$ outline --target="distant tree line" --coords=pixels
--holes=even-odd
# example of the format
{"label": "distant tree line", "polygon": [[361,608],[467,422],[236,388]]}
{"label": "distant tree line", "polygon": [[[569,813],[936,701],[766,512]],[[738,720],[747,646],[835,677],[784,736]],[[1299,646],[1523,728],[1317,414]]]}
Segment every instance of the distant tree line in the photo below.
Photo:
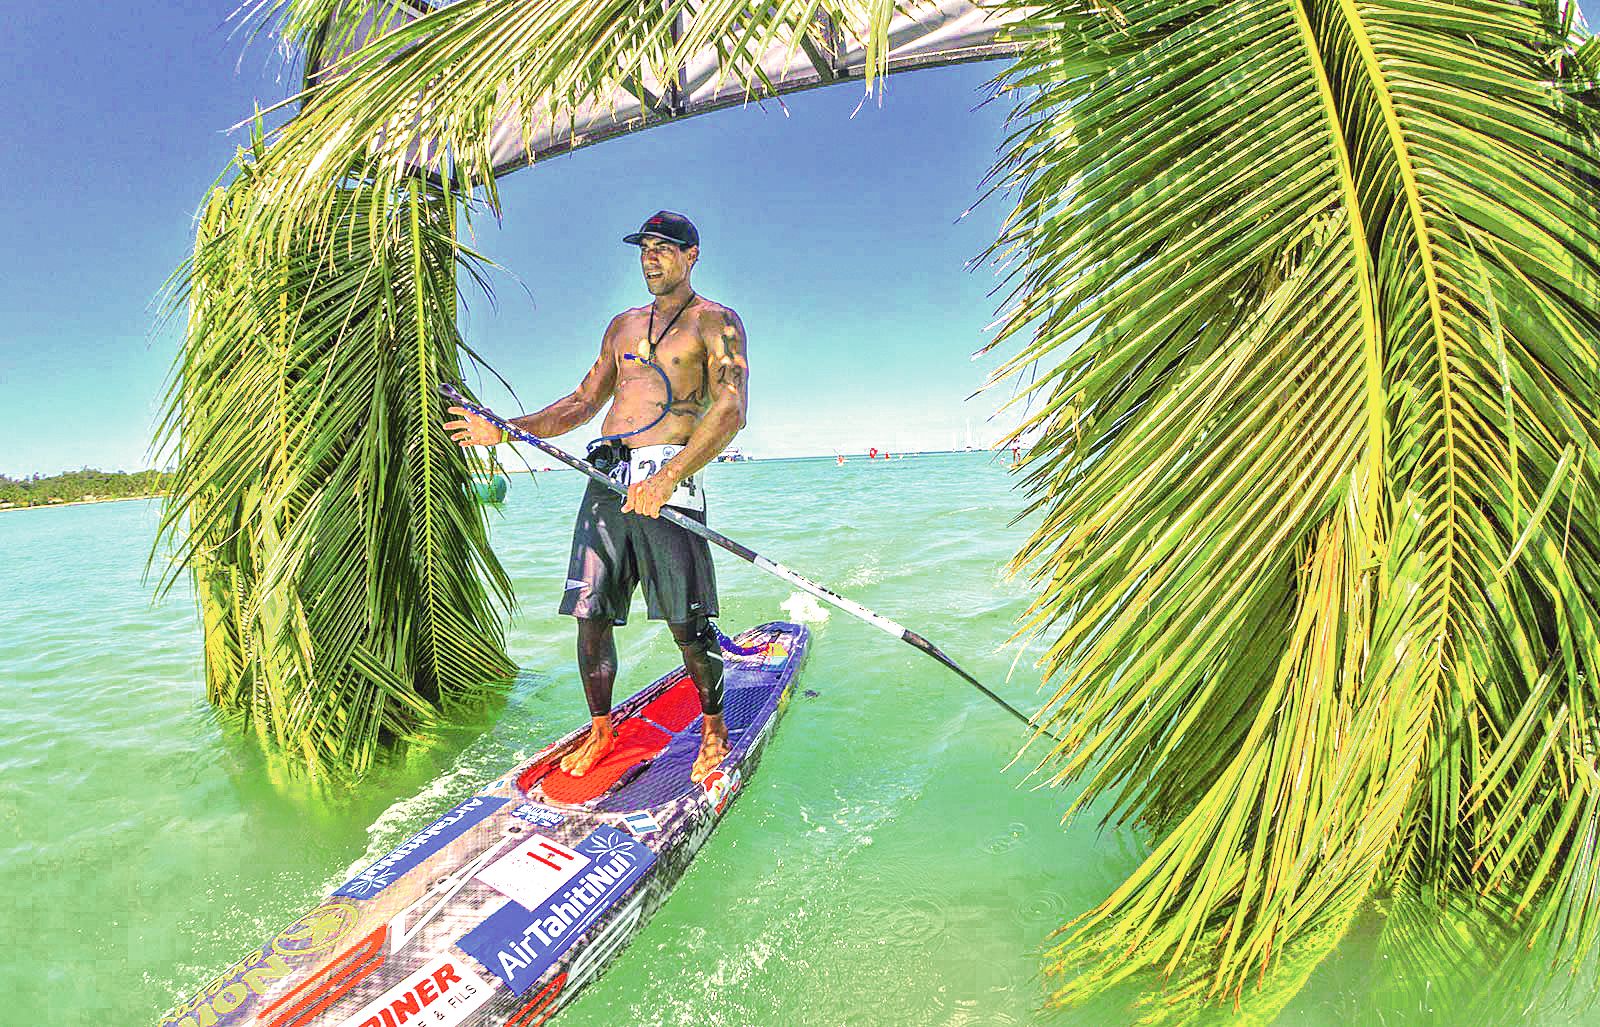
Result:
{"label": "distant tree line", "polygon": [[161,494],[167,490],[172,476],[167,472],[148,470],[130,473],[105,471],[86,468],[48,477],[37,474],[23,479],[0,475],[0,508],[38,506],[69,502],[146,497]]}

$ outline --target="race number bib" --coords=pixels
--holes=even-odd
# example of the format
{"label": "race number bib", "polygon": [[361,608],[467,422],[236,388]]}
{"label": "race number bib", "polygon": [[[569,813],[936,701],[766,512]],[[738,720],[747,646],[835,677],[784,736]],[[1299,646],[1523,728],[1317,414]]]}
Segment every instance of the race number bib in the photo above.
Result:
{"label": "race number bib", "polygon": [[[662,444],[640,447],[631,451],[630,461],[625,464],[619,464],[611,471],[610,478],[625,487],[636,482],[642,482],[658,471],[672,456],[681,451],[682,446],[670,444]],[[668,499],[665,505],[698,512],[705,512],[704,493],[697,473],[683,480]]]}

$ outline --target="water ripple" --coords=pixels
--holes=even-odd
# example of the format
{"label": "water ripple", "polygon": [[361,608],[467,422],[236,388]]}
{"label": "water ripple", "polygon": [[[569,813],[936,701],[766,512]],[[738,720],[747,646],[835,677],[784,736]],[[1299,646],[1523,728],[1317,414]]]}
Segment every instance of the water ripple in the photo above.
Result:
{"label": "water ripple", "polygon": [[[582,481],[572,474],[514,475],[510,501],[491,518],[492,539],[520,601],[507,627],[508,651],[525,672],[502,704],[437,748],[387,765],[351,794],[317,802],[279,792],[258,749],[206,706],[198,618],[186,579],[156,607],[140,576],[158,508],[136,503],[1,515],[0,561],[0,865],[0,886],[27,899],[27,917],[0,926],[0,942],[22,957],[0,979],[17,1023],[145,1023],[295,916],[346,875],[516,763],[584,715],[570,619],[555,616]],[[1045,933],[1100,897],[1089,894],[1138,858],[1116,835],[1062,831],[1054,792],[1018,793],[1000,773],[1016,742],[1016,726],[968,686],[908,647],[836,611],[819,624],[800,686],[820,696],[792,706],[759,771],[666,905],[616,963],[559,1022],[562,1027],[637,1025],[967,1025],[1029,1023],[1040,1002],[1036,951]],[[708,473],[712,526],[923,634],[990,685],[1005,681],[1014,651],[1000,647],[1028,593],[996,572],[1026,534],[1006,520],[1016,505],[1007,475],[980,454],[835,468],[831,461],[714,466]],[[717,557],[725,628],[781,617],[792,588],[738,561]],[[645,621],[642,602],[618,637],[623,683],[639,685],[679,659],[663,627]],[[94,965],[84,987],[40,986],[50,973]],[[1031,694],[1021,670],[1007,694]]]}

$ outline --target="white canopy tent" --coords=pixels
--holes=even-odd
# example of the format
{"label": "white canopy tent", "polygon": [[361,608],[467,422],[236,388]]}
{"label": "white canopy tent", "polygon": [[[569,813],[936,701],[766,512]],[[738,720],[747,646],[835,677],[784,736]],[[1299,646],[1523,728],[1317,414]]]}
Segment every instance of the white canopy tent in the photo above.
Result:
{"label": "white canopy tent", "polygon": [[[490,144],[495,174],[504,174],[545,158],[674,120],[792,92],[862,79],[868,57],[862,39],[821,13],[799,39],[781,32],[758,62],[769,84],[746,90],[739,77],[720,66],[716,48],[708,46],[678,68],[675,80],[659,81],[650,76],[554,118],[545,110],[526,120],[512,111],[497,121]],[[890,23],[887,71],[893,72],[1006,57],[1015,53],[1019,46],[999,38],[1002,28],[1020,18],[1019,8],[990,9],[962,0],[905,0]],[[375,23],[387,32],[420,19],[445,4],[411,0],[373,0],[346,54],[372,39]],[[337,61],[337,55],[313,56],[313,78]],[[689,31],[691,15],[678,14],[674,39]],[[534,129],[524,136],[524,122]]]}

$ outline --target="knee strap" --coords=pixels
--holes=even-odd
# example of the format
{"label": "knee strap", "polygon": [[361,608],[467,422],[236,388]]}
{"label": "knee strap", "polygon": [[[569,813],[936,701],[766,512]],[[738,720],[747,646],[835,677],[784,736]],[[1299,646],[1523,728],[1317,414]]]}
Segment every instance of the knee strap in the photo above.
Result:
{"label": "knee strap", "polygon": [[710,618],[700,615],[687,622],[668,623],[669,628],[677,645],[682,649],[694,648],[700,651],[714,651],[720,656],[721,651],[718,633]]}
{"label": "knee strap", "polygon": [[716,629],[708,618],[701,616],[689,622],[669,623],[669,628],[684,657],[685,666],[699,694],[702,714],[715,715],[722,713],[723,687],[723,657]]}

